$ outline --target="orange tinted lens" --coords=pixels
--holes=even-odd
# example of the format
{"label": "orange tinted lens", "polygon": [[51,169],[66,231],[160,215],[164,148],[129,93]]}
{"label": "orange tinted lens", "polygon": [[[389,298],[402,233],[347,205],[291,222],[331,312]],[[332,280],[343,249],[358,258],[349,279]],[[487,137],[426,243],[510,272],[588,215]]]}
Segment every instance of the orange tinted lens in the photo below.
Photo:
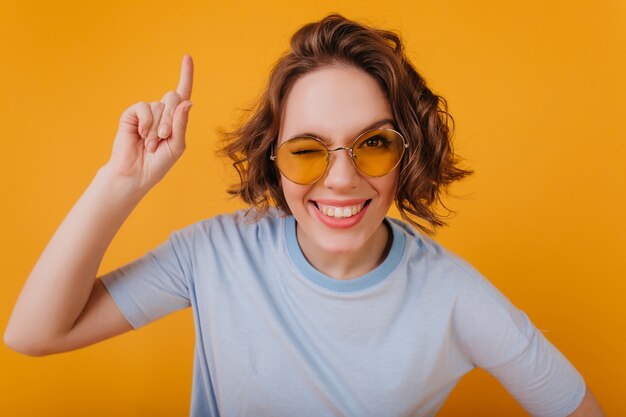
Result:
{"label": "orange tinted lens", "polygon": [[328,153],[327,149],[323,143],[317,140],[309,138],[295,138],[287,141],[280,145],[276,154],[276,163],[281,173],[291,181],[300,184],[310,184],[314,182],[322,176],[326,169],[328,157]]}
{"label": "orange tinted lens", "polygon": [[404,152],[404,142],[402,137],[397,132],[390,130],[376,130],[367,133],[360,137],[354,145],[353,150],[355,157],[354,161],[356,165],[364,174],[375,177],[386,175],[392,171],[399,164]]}

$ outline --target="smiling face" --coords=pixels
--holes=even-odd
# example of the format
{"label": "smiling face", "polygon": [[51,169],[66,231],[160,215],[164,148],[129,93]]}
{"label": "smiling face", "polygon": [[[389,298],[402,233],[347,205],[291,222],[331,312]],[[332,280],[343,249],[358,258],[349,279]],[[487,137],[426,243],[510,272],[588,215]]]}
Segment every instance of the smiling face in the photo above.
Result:
{"label": "smiling face", "polygon": [[[330,165],[322,178],[310,185],[298,185],[281,175],[281,185],[287,203],[297,222],[298,240],[304,253],[309,259],[322,258],[340,254],[355,256],[383,252],[387,242],[387,232],[382,222],[395,197],[399,167],[383,177],[370,177],[358,172],[346,150],[340,150],[332,153]],[[305,74],[295,82],[285,100],[279,138],[279,145],[292,137],[304,135],[316,137],[324,141],[329,148],[350,147],[361,133],[376,128],[393,128],[393,119],[390,106],[381,88],[373,78],[361,70],[347,67],[334,66],[324,68]]]}

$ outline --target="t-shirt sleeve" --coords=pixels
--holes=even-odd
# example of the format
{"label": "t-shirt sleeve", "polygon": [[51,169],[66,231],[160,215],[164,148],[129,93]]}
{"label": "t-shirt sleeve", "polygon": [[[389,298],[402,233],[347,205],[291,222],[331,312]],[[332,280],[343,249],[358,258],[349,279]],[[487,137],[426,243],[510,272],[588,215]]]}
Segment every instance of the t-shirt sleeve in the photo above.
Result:
{"label": "t-shirt sleeve", "polygon": [[526,314],[517,308],[485,278],[475,271],[472,275],[472,286],[457,300],[455,311],[455,323],[456,331],[464,350],[475,365],[484,369],[498,379],[508,391],[530,415],[545,417],[563,417],[572,413],[582,401],[586,390],[585,382],[580,374],[568,360],[544,336],[531,322]]}
{"label": "t-shirt sleeve", "polygon": [[175,247],[176,231],[163,243],[139,258],[102,276],[100,279],[130,324],[136,329],[168,314],[189,306],[190,302],[188,279],[184,266]]}
{"label": "t-shirt sleeve", "polygon": [[519,355],[508,362],[496,367],[485,369],[500,381],[505,387],[532,416],[558,417],[564,417],[574,412],[583,399],[586,389],[585,383],[581,375],[556,347],[547,340],[539,330],[535,329],[532,334],[529,344]]}

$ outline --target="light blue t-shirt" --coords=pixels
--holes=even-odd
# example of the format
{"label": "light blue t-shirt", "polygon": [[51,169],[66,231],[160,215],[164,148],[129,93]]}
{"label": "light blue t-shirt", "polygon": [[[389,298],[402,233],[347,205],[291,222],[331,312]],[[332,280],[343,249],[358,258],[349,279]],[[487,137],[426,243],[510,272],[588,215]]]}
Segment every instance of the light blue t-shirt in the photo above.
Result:
{"label": "light blue t-shirt", "polygon": [[101,277],[104,284],[134,329],[189,305],[193,310],[196,339],[190,416],[434,416],[461,377],[477,366],[494,375],[530,414],[537,416],[562,417],[574,412],[585,394],[585,381],[563,355],[531,324],[528,317],[467,263],[401,221],[387,218],[393,232],[393,244],[384,262],[364,276],[343,282],[323,275],[308,263],[297,244],[295,219],[272,210],[256,223],[242,212],[206,219],[171,234],[168,240],[144,256]]}

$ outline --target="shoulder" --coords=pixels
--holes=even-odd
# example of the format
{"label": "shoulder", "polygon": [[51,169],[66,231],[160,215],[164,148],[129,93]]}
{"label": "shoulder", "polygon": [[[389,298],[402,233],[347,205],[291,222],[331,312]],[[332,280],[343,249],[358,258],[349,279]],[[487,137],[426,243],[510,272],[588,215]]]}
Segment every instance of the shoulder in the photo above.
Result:
{"label": "shoulder", "polygon": [[445,314],[449,319],[454,338],[462,345],[466,353],[477,366],[486,367],[496,366],[509,360],[525,348],[533,334],[534,328],[525,313],[519,309],[492,283],[470,263],[431,238],[421,234],[410,226],[398,220],[393,220],[394,224],[402,229],[406,239],[405,257],[407,270],[423,295],[438,306],[439,314]]}
{"label": "shoulder", "polygon": [[285,216],[279,209],[271,208],[266,212],[262,214],[253,209],[237,211],[233,213],[223,214],[202,220],[182,228],[172,233],[170,239],[176,247],[189,250],[197,246],[209,245],[225,249],[245,245],[268,244],[281,239]]}
{"label": "shoulder", "polygon": [[404,257],[407,267],[411,269],[410,273],[435,282],[439,289],[450,287],[459,290],[469,290],[473,288],[479,290],[489,290],[490,285],[480,272],[467,261],[435,240],[421,233],[410,225],[401,220],[390,218],[393,228],[404,236],[405,242]]}
{"label": "shoulder", "polygon": [[504,301],[501,293],[481,272],[468,261],[432,238],[421,233],[407,223],[397,219],[390,219],[394,228],[403,234],[406,241],[404,254],[407,265],[412,268],[417,269],[420,275],[436,282],[437,287],[453,287],[456,293],[463,295],[471,294],[492,299],[498,302]]}

